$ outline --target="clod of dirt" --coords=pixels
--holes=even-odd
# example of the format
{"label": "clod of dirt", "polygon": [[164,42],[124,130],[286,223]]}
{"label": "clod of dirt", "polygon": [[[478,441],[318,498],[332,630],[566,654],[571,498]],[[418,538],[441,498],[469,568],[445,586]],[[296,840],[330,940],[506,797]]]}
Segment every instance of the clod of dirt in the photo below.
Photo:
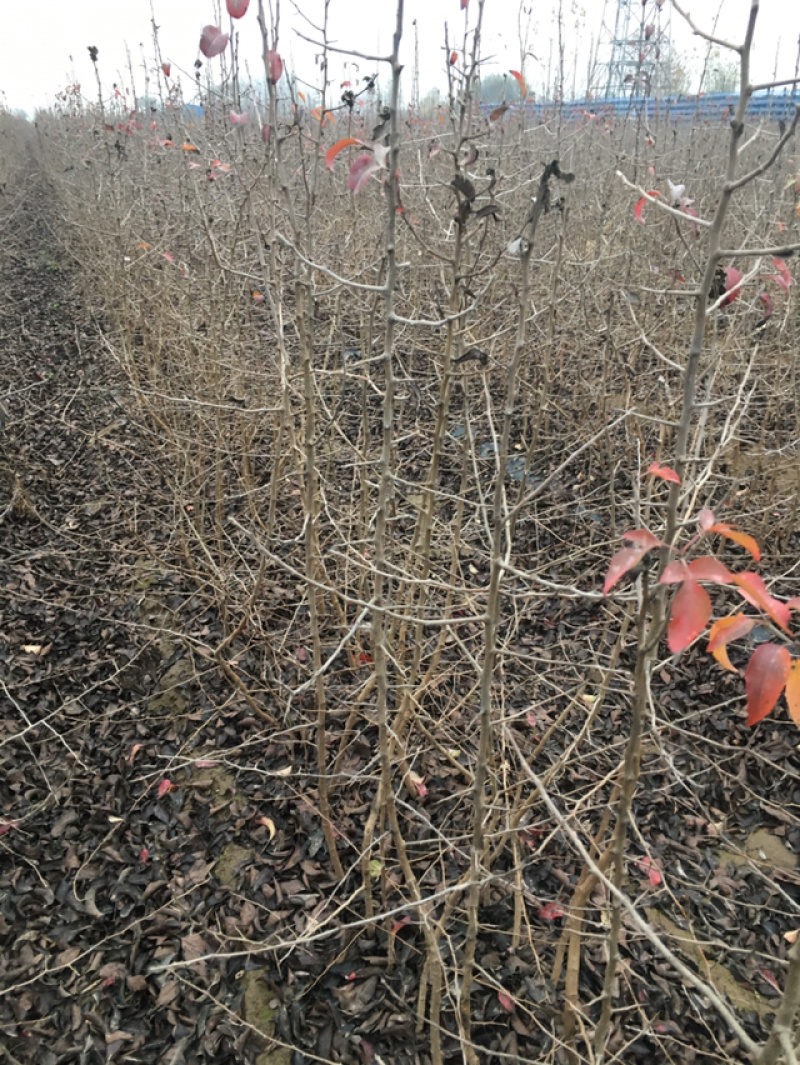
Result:
{"label": "clod of dirt", "polygon": [[[263,978],[264,970],[254,969],[245,971],[242,980],[244,987],[244,1002],[243,1011],[245,1020],[270,1040],[274,1037],[274,1011],[270,1005],[272,995]],[[256,1060],[256,1065],[289,1065],[291,1058],[291,1050],[286,1047],[274,1047],[261,1051]]]}
{"label": "clod of dirt", "polygon": [[753,1011],[762,1016],[775,1013],[775,1004],[739,982],[724,965],[708,959],[691,931],[682,929],[659,910],[652,908],[645,908],[646,917],[654,927],[666,934],[672,948],[694,962],[699,975],[727,998],[736,1009],[744,1011]]}
{"label": "clod of dirt", "polygon": [[758,828],[748,836],[744,849],[747,856],[758,861],[764,861],[773,868],[789,871],[794,871],[797,866],[797,854],[789,850],[781,840],[764,828]]}

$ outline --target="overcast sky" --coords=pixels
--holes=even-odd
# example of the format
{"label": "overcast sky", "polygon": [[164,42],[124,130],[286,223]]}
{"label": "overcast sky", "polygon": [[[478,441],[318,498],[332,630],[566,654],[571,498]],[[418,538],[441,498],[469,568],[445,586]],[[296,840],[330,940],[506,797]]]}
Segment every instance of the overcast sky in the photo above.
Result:
{"label": "overcast sky", "polygon": [[[28,4],[0,0],[5,45],[0,63],[0,103],[32,113],[36,107],[52,105],[56,93],[76,79],[90,98],[94,97],[94,78],[87,50],[90,44],[99,48],[99,65],[104,87],[121,78],[128,85],[126,44],[130,52],[138,93],[143,92],[143,64],[154,65],[150,0],[29,0]],[[547,68],[555,55],[557,0],[486,0],[482,52],[489,60],[484,68],[486,73],[520,69],[520,6],[532,9],[528,47],[535,57],[525,59],[525,75],[535,88],[546,82]],[[465,20],[458,0],[406,0],[402,59],[408,72],[414,67],[414,19],[419,37],[421,95],[436,84],[444,88],[444,25],[449,25],[451,46],[463,44]],[[202,26],[217,22],[218,0],[152,0],[164,58],[171,60],[173,77],[182,77],[186,99],[191,97],[193,68]],[[800,30],[800,4],[795,0],[761,0],[754,68],[756,81],[770,80],[777,65],[779,77],[793,76]],[[388,51],[394,27],[394,0],[330,0],[330,38],[341,47],[382,54]],[[572,69],[576,67],[579,92],[585,82],[587,44],[598,31],[606,2],[609,11],[616,9],[616,0],[563,0],[565,45],[568,56],[566,95],[573,89]],[[314,49],[297,37],[296,30],[315,35],[289,0],[282,0],[279,50],[290,68],[311,83],[315,80]],[[235,24],[240,33],[242,58],[248,62],[254,77],[262,76],[256,17],[257,0],[252,0],[248,13]],[[750,0],[722,0],[717,35],[740,40],[747,20]],[[673,10],[671,36],[681,51],[698,55],[700,46]],[[683,0],[703,27],[711,30],[720,0]],[[359,70],[345,70],[343,57],[333,57],[330,69],[335,88],[348,76],[370,74],[375,65],[358,59]],[[321,20],[324,0],[299,0],[297,5],[312,22]],[[471,27],[478,0],[469,0],[467,25]],[[220,24],[226,30],[230,23],[226,12]],[[638,19],[640,5],[628,0]],[[408,101],[411,89],[410,79],[404,90]],[[667,0],[661,16],[671,7]]]}

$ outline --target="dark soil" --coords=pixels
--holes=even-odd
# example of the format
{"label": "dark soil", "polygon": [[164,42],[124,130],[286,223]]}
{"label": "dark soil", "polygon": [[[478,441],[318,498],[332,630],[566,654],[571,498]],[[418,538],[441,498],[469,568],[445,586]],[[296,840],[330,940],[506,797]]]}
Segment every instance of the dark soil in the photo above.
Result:
{"label": "dark soil", "polygon": [[[0,1053],[14,1065],[119,1062],[176,1065],[330,1061],[400,1065],[430,1061],[427,1036],[416,1017],[425,950],[422,928],[396,877],[376,869],[376,896],[394,915],[377,929],[363,921],[358,853],[374,792],[374,776],[355,774],[374,757],[375,729],[364,721],[346,748],[354,783],[333,792],[345,882],[332,875],[320,823],[314,745],[302,729],[275,735],[267,700],[254,708],[205,650],[223,638],[218,612],[186,572],[163,561],[180,555],[155,434],[137,415],[136,398],[115,362],[102,316],[80,289],[80,269],[61,247],[51,189],[32,168],[0,249],[0,382],[5,424],[0,434]],[[800,849],[800,776],[795,729],[780,717],[748,731],[742,717],[739,679],[717,676],[699,653],[670,664],[660,678],[661,718],[671,723],[647,742],[628,864],[628,890],[677,953],[730,1001],[751,1037],[763,1040],[784,978],[785,933],[797,928],[800,878],[792,860]],[[553,959],[581,864],[544,815],[526,825],[517,850],[524,901],[522,945],[512,946],[514,861],[500,858],[481,910],[472,1032],[487,1062],[558,1061],[564,989],[551,983]],[[706,1062],[748,1060],[715,1012],[625,922],[612,1039],[619,1062]],[[452,885],[465,870],[469,818],[459,761],[430,751],[420,754],[428,788],[419,805],[460,844],[448,847],[417,818],[405,818],[411,860]],[[585,798],[587,828],[596,827],[610,792],[604,777],[616,765],[627,712],[624,688],[610,692],[589,753],[584,749],[561,788],[560,804]],[[555,599],[534,611],[520,630],[520,654],[570,646],[578,665],[587,634],[600,633],[599,607]],[[586,1004],[602,991],[606,900],[595,891],[584,931],[579,997]],[[453,985],[442,1010],[445,1061],[460,1061]],[[458,962],[465,931],[462,911],[455,907],[441,951],[445,966]],[[529,746],[557,714],[518,720],[520,742]],[[343,696],[356,683],[344,667],[337,683]],[[294,606],[275,598],[269,606],[276,616]],[[569,736],[549,740],[553,756]],[[576,533],[565,516],[564,537]]]}

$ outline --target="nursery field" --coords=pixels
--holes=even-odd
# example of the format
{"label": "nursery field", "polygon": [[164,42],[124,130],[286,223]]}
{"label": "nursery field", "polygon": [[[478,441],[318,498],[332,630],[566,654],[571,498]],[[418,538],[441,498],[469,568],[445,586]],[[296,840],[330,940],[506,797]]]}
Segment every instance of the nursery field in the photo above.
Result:
{"label": "nursery field", "polygon": [[332,115],[280,111],[274,53],[263,128],[217,109],[103,113],[75,97],[31,124],[0,115],[0,1060],[16,1065],[76,1063],[438,1065],[444,1063],[791,1062],[800,978],[793,946],[800,924],[800,768],[794,630],[800,550],[800,326],[792,249],[800,243],[800,161],[794,129],[731,119],[686,125],[482,110],[470,102],[421,118],[373,90]]}

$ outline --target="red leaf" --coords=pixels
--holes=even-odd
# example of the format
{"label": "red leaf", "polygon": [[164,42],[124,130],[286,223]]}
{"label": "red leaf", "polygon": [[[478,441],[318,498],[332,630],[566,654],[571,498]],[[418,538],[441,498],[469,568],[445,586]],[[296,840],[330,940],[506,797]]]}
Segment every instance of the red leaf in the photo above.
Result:
{"label": "red leaf", "polygon": [[554,901],[545,904],[538,910],[538,918],[549,921],[557,919],[566,916],[567,911],[560,901]]}
{"label": "red leaf", "polygon": [[782,991],[781,986],[773,973],[765,968],[759,968],[754,970],[756,975],[757,975],[776,991],[780,994]]}
{"label": "red leaf", "polygon": [[658,887],[662,882],[663,877],[657,865],[647,855],[637,863],[642,873],[648,877],[651,886]]}
{"label": "red leaf", "polygon": [[172,790],[175,786],[172,781],[165,777],[160,783],[158,787],[158,794],[159,798],[164,796],[164,795]]}
{"label": "red leaf", "polygon": [[645,27],[645,40],[649,40],[653,35],[655,31],[655,24],[651,23]]}
{"label": "red leaf", "polygon": [[419,797],[424,798],[428,795],[428,790],[424,782],[424,777],[412,770],[409,770],[408,775]]}
{"label": "red leaf", "polygon": [[283,70],[283,63],[279,54],[275,51],[270,50],[268,54],[269,78],[272,83],[277,83],[281,78]]}
{"label": "red leaf", "polygon": [[654,462],[648,467],[647,474],[659,477],[668,482],[679,484],[681,483],[680,478],[676,471],[669,467],[660,465]]}
{"label": "red leaf", "polygon": [[402,917],[395,921],[391,930],[392,934],[396,934],[411,922],[411,915],[405,915]]}
{"label": "red leaf", "polygon": [[[641,224],[645,224],[645,220],[643,216],[643,210],[645,205],[648,201],[646,196],[642,196],[637,202],[634,208],[634,217],[636,221]],[[648,192],[648,196],[661,196],[660,192],[657,190],[652,190]]]}
{"label": "red leaf", "polygon": [[789,674],[785,688],[785,696],[790,715],[795,724],[800,728],[800,660],[794,660],[791,665]]}
{"label": "red leaf", "polygon": [[503,104],[492,110],[489,116],[491,122],[495,122],[502,118],[503,116],[509,109],[507,104]]}
{"label": "red leaf", "polygon": [[10,822],[6,823],[0,823],[0,836],[4,835],[11,831],[11,829],[16,827],[17,822]]}
{"label": "red leaf", "polygon": [[698,518],[698,522],[702,531],[707,532],[712,528],[716,520],[714,512],[707,508],[703,508],[699,513]]}
{"label": "red leaf", "polygon": [[651,547],[645,546],[636,546],[622,549],[613,556],[610,562],[603,586],[603,594],[607,594],[624,574],[635,567]]}
{"label": "red leaf", "polygon": [[649,548],[657,547],[662,545],[660,540],[646,528],[641,528],[627,531],[623,535],[623,539],[632,543]]}
{"label": "red leaf", "polygon": [[505,1010],[509,1013],[513,1012],[515,1008],[515,1004],[513,998],[506,992],[498,989],[497,996],[498,1000],[503,1008]]}
{"label": "red leaf", "polygon": [[[791,275],[788,267],[784,260],[779,258],[773,258],[773,264],[778,271],[778,276],[772,277],[787,293],[792,283]],[[779,275],[780,280],[777,279]]]}
{"label": "red leaf", "polygon": [[745,670],[745,685],[747,697],[748,725],[754,726],[769,714],[777,702],[789,678],[791,663],[789,651],[784,647],[771,643],[766,643],[756,648]]}
{"label": "red leaf", "polygon": [[243,126],[247,124],[248,116],[246,113],[238,113],[232,110],[231,110],[229,114],[230,121],[233,126]]}
{"label": "red leaf", "polygon": [[703,581],[708,581],[719,584],[729,584],[732,580],[732,575],[725,565],[712,556],[701,556],[691,561],[688,567],[692,577],[696,580]]}
{"label": "red leaf", "polygon": [[737,288],[742,280],[743,276],[740,270],[734,267],[721,268],[724,278],[724,284],[725,292],[729,294],[721,301],[720,306],[723,307],[730,305],[736,299],[739,294],[740,288]]}
{"label": "red leaf", "polygon": [[527,89],[525,81],[522,74],[518,71],[512,69],[510,72],[517,82],[520,88],[521,93],[523,97],[527,95]]}
{"label": "red leaf", "polygon": [[789,286],[784,277],[779,274],[772,275],[767,275],[767,279],[773,281],[781,287],[785,292],[789,292]]}
{"label": "red leaf", "polygon": [[790,618],[790,611],[788,606],[771,596],[766,587],[762,578],[757,574],[751,571],[746,571],[732,576],[733,583],[739,588],[740,593],[745,600],[763,611],[783,629],[788,633],[788,625]]}
{"label": "red leaf", "polygon": [[468,4],[468,0],[460,0],[460,8],[462,11],[467,9]]}
{"label": "red leaf", "polygon": [[741,672],[737,668],[732,665],[727,650],[727,646],[718,646],[712,653],[716,661],[725,669],[730,672],[737,673]]}
{"label": "red leaf", "polygon": [[261,130],[261,138],[264,144],[268,144],[270,141],[271,133],[271,129],[269,124],[263,124]]}
{"label": "red leaf", "polygon": [[659,583],[664,584],[681,583],[690,578],[689,568],[685,560],[679,559],[668,564],[665,568],[661,576]]}
{"label": "red leaf", "polygon": [[142,847],[140,851],[139,859],[144,863],[145,863],[149,860],[149,851],[147,847]]}
{"label": "red leaf", "polygon": [[[691,218],[696,219],[700,217],[697,209],[690,205],[682,208],[683,212],[691,217]],[[692,227],[694,237],[699,239],[699,227],[696,221],[692,221],[691,225]]]}
{"label": "red leaf", "polygon": [[735,529],[726,523],[715,523],[709,527],[707,531],[716,532],[722,535],[746,549],[751,555],[755,561],[760,561],[761,557],[759,545],[756,540],[752,537]]}
{"label": "red leaf", "polygon": [[226,4],[228,12],[231,18],[238,19],[242,18],[246,12],[249,6],[250,0],[226,0]]}
{"label": "red leaf", "polygon": [[677,653],[687,648],[704,630],[711,615],[711,603],[709,595],[694,579],[685,581],[673,599],[667,633],[668,647],[672,653]]}
{"label": "red leaf", "polygon": [[765,306],[764,315],[761,321],[761,325],[765,324],[773,314],[773,306],[771,298],[768,292],[764,291],[758,296],[759,300]]}
{"label": "red leaf", "polygon": [[729,643],[746,635],[752,630],[755,620],[740,613],[717,620],[711,627],[709,634],[709,640],[706,651],[713,654],[716,660],[730,671],[737,672],[729,661],[726,648]]}
{"label": "red leaf", "polygon": [[450,53],[449,62],[451,66],[456,64],[458,57],[457,52],[454,50]]}
{"label": "red leaf", "polygon": [[305,647],[299,646],[301,647],[297,647],[295,653],[298,660],[303,664],[307,659],[307,652]]}
{"label": "red leaf", "polygon": [[530,826],[520,830],[519,838],[521,842],[531,850],[536,850],[539,844],[539,841],[544,833],[544,829],[534,826]]}
{"label": "red leaf", "polygon": [[162,62],[162,68],[163,72],[166,77],[170,77],[171,71],[171,66],[169,62]]}
{"label": "red leaf", "polygon": [[218,27],[212,25],[208,25],[203,28],[199,46],[201,53],[208,58],[212,58],[222,53],[225,49],[228,43],[229,38],[228,34],[223,34]]}
{"label": "red leaf", "polygon": [[325,155],[325,164],[327,168],[332,171],[335,160],[338,154],[346,147],[356,145],[360,145],[363,143],[354,137],[346,137],[338,141],[328,149]]}
{"label": "red leaf", "polygon": [[369,178],[380,168],[375,158],[370,153],[364,153],[356,157],[351,166],[347,183],[350,190],[355,194],[360,193],[367,183]]}

